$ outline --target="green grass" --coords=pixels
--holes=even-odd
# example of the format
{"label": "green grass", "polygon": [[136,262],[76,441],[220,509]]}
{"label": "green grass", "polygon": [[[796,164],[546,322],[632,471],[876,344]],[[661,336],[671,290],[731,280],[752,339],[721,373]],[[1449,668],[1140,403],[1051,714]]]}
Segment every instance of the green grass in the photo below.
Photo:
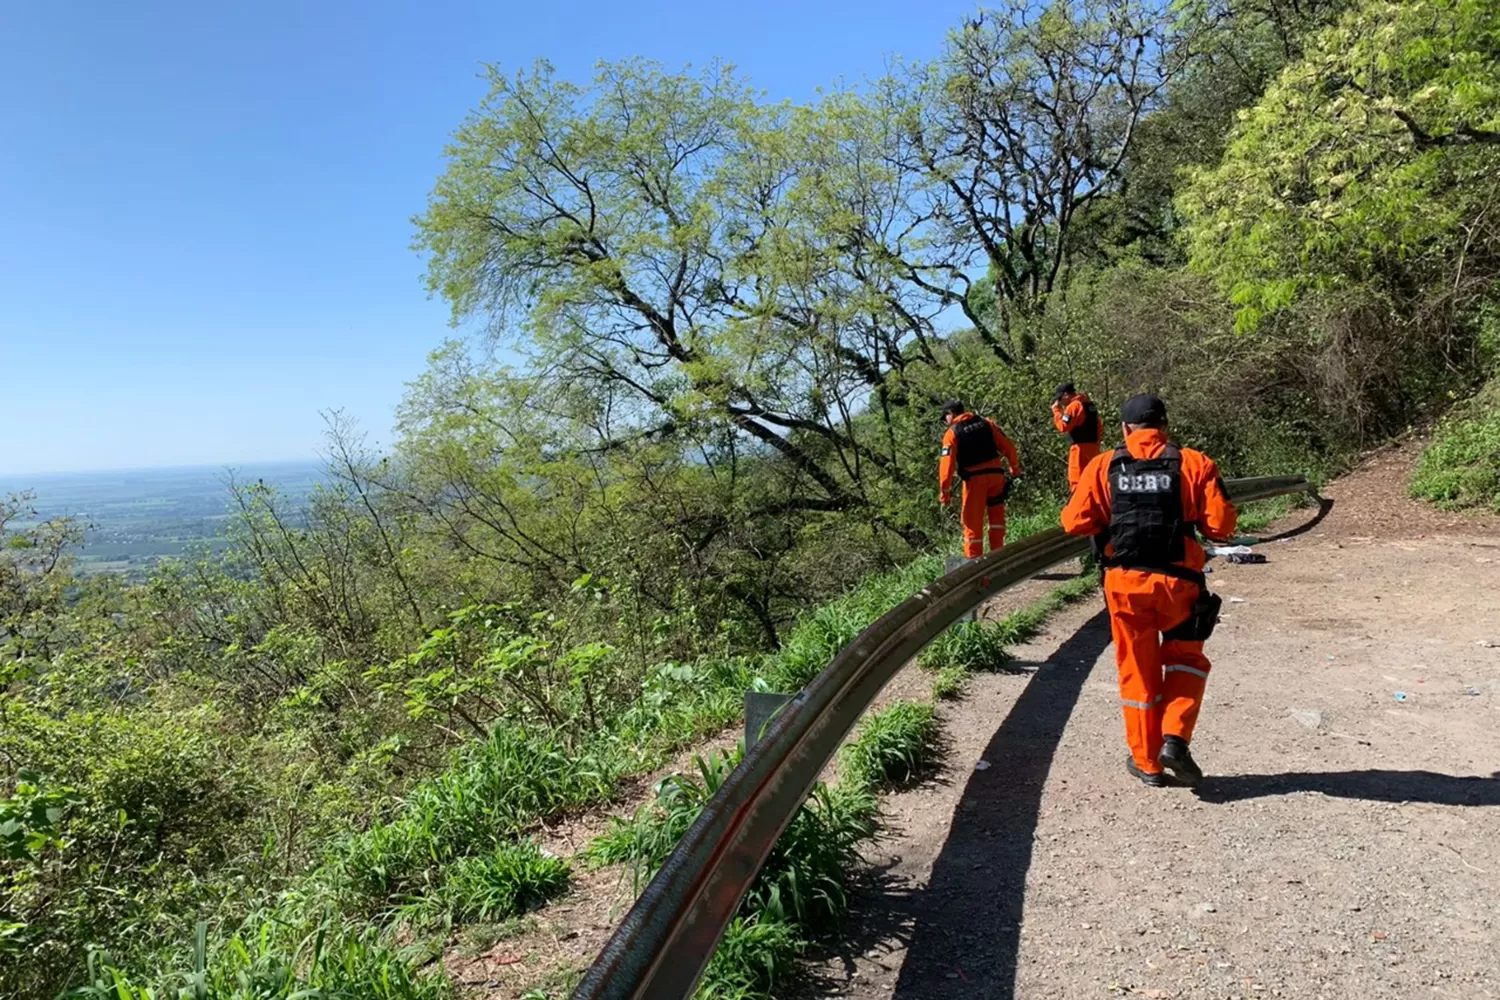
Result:
{"label": "green grass", "polygon": [[770,995],[777,982],[785,977],[808,943],[777,901],[773,899],[770,904],[750,914],[737,916],[728,927],[706,970],[696,995],[697,1000],[759,1000]]}
{"label": "green grass", "polygon": [[1061,584],[1042,598],[998,621],[965,621],[951,627],[919,653],[918,665],[936,673],[934,692],[937,697],[953,697],[939,692],[939,680],[942,693],[956,690],[964,676],[976,672],[1003,668],[1010,658],[1008,648],[1026,641],[1036,635],[1051,615],[1091,593],[1098,584],[1097,573],[1088,572]]}
{"label": "green grass", "polygon": [[[764,997],[810,940],[836,930],[847,913],[846,879],[858,861],[858,845],[876,832],[874,793],[861,781],[848,780],[832,787],[819,784],[779,839],[710,964],[698,996],[724,1000],[746,1000]],[[633,865],[638,883],[652,876],[743,755],[741,750],[695,759],[697,773],[670,777],[661,784],[656,798],[627,820],[618,820],[585,851],[593,863],[627,863]]]}
{"label": "green grass", "polygon": [[372,928],[350,925],[333,916],[310,926],[292,926],[273,914],[257,914],[226,939],[210,950],[206,924],[200,923],[183,964],[148,979],[133,978],[128,972],[112,967],[107,956],[96,951],[90,958],[87,982],[65,995],[73,1000],[311,1000],[342,998],[366,1000],[454,1000],[454,990],[444,975],[420,973],[392,944]]}
{"label": "green grass", "polygon": [[841,753],[840,778],[870,788],[896,787],[910,782],[930,769],[936,753],[939,724],[933,705],[913,702],[898,702],[865,718],[852,742]]}
{"label": "green grass", "polygon": [[935,670],[932,685],[932,695],[935,700],[957,700],[963,697],[967,690],[970,673],[958,666],[949,664]]}
{"label": "green grass", "polygon": [[570,870],[566,861],[542,852],[533,841],[525,840],[500,845],[487,854],[460,858],[439,869],[439,885],[401,910],[406,922],[415,926],[445,925],[450,926],[479,921],[491,923],[517,917],[540,906],[566,890],[570,883]]}
{"label": "green grass", "polygon": [[1410,489],[1412,495],[1448,510],[1478,509],[1500,511],[1500,376],[1491,380],[1473,397],[1457,405],[1439,424],[1430,442],[1422,452]]}
{"label": "green grass", "polygon": [[605,741],[594,747],[570,748],[553,734],[498,727],[487,741],[468,746],[447,770],[412,788],[396,815],[349,839],[335,851],[331,875],[336,888],[377,904],[419,893],[437,880],[433,872],[466,858],[491,855],[506,848],[507,842],[539,819],[608,800],[631,762]]}
{"label": "green grass", "polygon": [[707,802],[742,758],[743,750],[741,746],[732,751],[712,752],[706,757],[695,756],[696,775],[671,775],[660,783],[654,798],[629,819],[612,818],[610,828],[585,848],[584,857],[593,864],[629,863],[636,867],[637,883],[641,884],[657,870]]}
{"label": "green grass", "polygon": [[[944,560],[940,554],[916,558],[901,569],[868,577],[847,594],[811,612],[792,629],[779,652],[767,658],[762,672],[777,690],[787,691],[800,689],[827,665],[837,653],[865,628],[906,599],[944,574]],[[1048,508],[1036,513],[1012,518],[1008,525],[1007,539],[1013,541],[1058,526],[1058,508]]]}
{"label": "green grass", "polygon": [[833,657],[865,628],[914,593],[943,575],[944,568],[942,556],[922,556],[899,570],[870,577],[849,593],[813,611],[791,630],[780,651],[767,658],[764,674],[780,690],[797,691],[826,667]]}
{"label": "green grass", "polygon": [[1309,502],[1309,498],[1305,493],[1275,497],[1265,500],[1251,502],[1240,506],[1236,535],[1252,535],[1259,532],[1304,506]]}

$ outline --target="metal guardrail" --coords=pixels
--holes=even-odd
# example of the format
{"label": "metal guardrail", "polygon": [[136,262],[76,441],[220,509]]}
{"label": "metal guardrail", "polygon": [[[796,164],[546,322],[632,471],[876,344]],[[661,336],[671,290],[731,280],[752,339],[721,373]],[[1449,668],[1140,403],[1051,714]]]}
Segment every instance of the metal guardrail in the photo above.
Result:
{"label": "metal guardrail", "polygon": [[[712,798],[630,910],[573,993],[572,1000],[676,1000],[690,996],[729,923],[779,837],[804,802],[819,774],[886,683],[943,630],[985,599],[1052,566],[1087,552],[1088,541],[1053,529],[1022,540],[958,568],[919,591],[865,629],[784,708]],[[1237,503],[1309,490],[1303,476],[1238,479],[1226,484]]]}

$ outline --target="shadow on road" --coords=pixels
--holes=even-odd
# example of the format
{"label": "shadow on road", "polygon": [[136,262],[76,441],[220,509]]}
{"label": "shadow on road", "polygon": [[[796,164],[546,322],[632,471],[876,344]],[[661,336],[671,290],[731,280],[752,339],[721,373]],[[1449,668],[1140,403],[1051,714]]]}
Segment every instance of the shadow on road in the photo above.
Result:
{"label": "shadow on road", "polygon": [[910,943],[894,993],[894,998],[1008,1000],[1013,997],[1026,874],[1029,870],[1043,789],[1057,747],[1092,666],[1111,640],[1107,614],[1102,610],[1062,645],[1033,676],[982,754],[994,766],[972,774],[955,813],[952,827],[927,887],[899,900]]}
{"label": "shadow on road", "polygon": [[1334,797],[1387,802],[1416,802],[1442,805],[1471,806],[1500,805],[1500,771],[1490,777],[1454,776],[1428,771],[1361,770],[1352,771],[1206,777],[1194,792],[1204,803],[1223,804],[1256,798],[1307,792],[1316,792]]}
{"label": "shadow on road", "polygon": [[1300,536],[1310,531],[1324,521],[1334,508],[1335,501],[1329,498],[1317,497],[1318,510],[1315,516],[1305,523],[1272,536],[1265,536],[1258,539],[1258,544],[1283,541]]}

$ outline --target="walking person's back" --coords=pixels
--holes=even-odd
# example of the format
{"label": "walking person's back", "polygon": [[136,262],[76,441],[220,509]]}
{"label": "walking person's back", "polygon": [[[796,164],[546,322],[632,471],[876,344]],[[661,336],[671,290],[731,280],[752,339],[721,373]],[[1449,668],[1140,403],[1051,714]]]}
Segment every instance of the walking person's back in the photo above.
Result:
{"label": "walking person's back", "polygon": [[1202,649],[1217,620],[1219,600],[1208,591],[1204,575],[1205,553],[1193,533],[1218,541],[1232,534],[1238,518],[1213,461],[1200,452],[1178,447],[1169,441],[1165,404],[1150,395],[1130,398],[1121,409],[1125,445],[1099,456],[1086,468],[1062,516],[1062,527],[1071,534],[1093,536],[1104,572],[1103,585],[1111,619],[1131,772],[1150,785],[1162,784],[1164,767],[1191,784],[1202,775],[1188,748],[1196,726],[1211,665]]}

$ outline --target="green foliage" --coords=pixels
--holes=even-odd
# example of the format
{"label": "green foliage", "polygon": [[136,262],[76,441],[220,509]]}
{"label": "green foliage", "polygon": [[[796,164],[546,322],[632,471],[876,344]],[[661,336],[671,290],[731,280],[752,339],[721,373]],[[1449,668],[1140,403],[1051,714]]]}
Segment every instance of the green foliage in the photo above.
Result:
{"label": "green foliage", "polygon": [[1446,509],[1477,508],[1500,512],[1500,378],[1488,382],[1479,393],[1458,405],[1437,427],[1429,444],[1424,448],[1410,488],[1412,495],[1431,501]]}
{"label": "green foliage", "polygon": [[1010,658],[1006,648],[1006,632],[997,621],[965,621],[952,626],[925,648],[918,657],[918,664],[925,669],[937,671],[955,669],[964,673],[1000,669]]}
{"label": "green foliage", "polygon": [[819,673],[859,632],[921,588],[942,575],[943,565],[941,558],[929,556],[917,559],[898,570],[868,578],[847,594],[816,609],[796,624],[779,653],[772,657],[767,672],[775,685],[784,690],[798,690]]}
{"label": "green foliage", "polygon": [[[700,995],[716,997],[762,997],[810,939],[834,931],[847,913],[846,881],[858,857],[858,845],[875,833],[875,799],[860,782],[844,782],[832,788],[819,783],[775,846],[706,974]],[[615,820],[610,830],[595,840],[585,852],[594,863],[632,863],[638,883],[652,876],[741,758],[742,750],[695,758],[697,775],[674,775],[663,781],[655,798],[629,820]]]}
{"label": "green foliage", "polygon": [[430,873],[465,858],[489,856],[506,847],[507,840],[536,821],[581,806],[606,801],[628,764],[605,743],[574,750],[545,730],[531,732],[499,726],[482,742],[463,749],[450,768],[410,789],[394,817],[348,839],[336,852],[337,884],[378,903],[418,890],[430,881]]}
{"label": "green foliage", "polygon": [[932,684],[932,695],[935,700],[956,700],[962,698],[967,689],[970,672],[955,664],[951,664],[935,669]]}
{"label": "green foliage", "polygon": [[840,779],[860,787],[877,788],[903,785],[920,776],[930,767],[936,754],[939,725],[933,705],[911,702],[898,702],[863,719],[853,741],[846,745],[841,754]]}
{"label": "green foliage", "polygon": [[1500,60],[1495,59],[1500,10],[1482,0],[1365,0],[1335,25],[1315,35],[1303,59],[1289,67],[1239,123],[1221,164],[1199,172],[1182,198],[1194,263],[1213,274],[1237,305],[1242,330],[1293,304],[1305,291],[1346,287],[1411,267],[1425,258],[1441,259],[1474,242],[1470,221],[1490,203],[1500,158],[1492,137],[1500,135]]}
{"label": "green foliage", "polygon": [[171,996],[186,1000],[309,1000],[323,997],[356,1000],[451,1000],[455,993],[444,976],[418,974],[390,943],[383,942],[375,932],[328,919],[308,926],[293,926],[269,914],[254,916],[226,940],[210,950],[206,924],[199,923],[188,963],[146,981],[112,965],[107,955],[97,952],[89,957],[87,982],[65,994],[71,1000],[151,1000]]}
{"label": "green foliage", "polygon": [[446,924],[497,921],[517,916],[546,902],[567,889],[571,877],[566,861],[544,853],[531,839],[498,845],[490,854],[458,858],[441,868],[439,886],[404,912],[420,921],[430,922],[438,911]]}
{"label": "green foliage", "polygon": [[653,800],[645,805],[630,819],[611,818],[610,829],[593,841],[585,852],[589,859],[598,864],[629,863],[635,865],[637,884],[643,884],[658,869],[708,801],[743,757],[743,746],[738,746],[732,751],[711,752],[707,757],[695,756],[693,761],[698,775],[670,775],[657,785]]}
{"label": "green foliage", "polygon": [[82,803],[83,799],[71,788],[48,788],[39,786],[40,775],[23,770],[13,793],[0,800],[0,857],[10,861],[32,862],[47,848],[61,849],[66,845],[58,835],[59,824],[68,808]]}
{"label": "green foliage", "polygon": [[706,970],[696,995],[697,1000],[759,1000],[770,995],[774,985],[785,977],[806,945],[802,932],[787,916],[774,893],[762,908],[753,913],[736,916],[727,929]]}
{"label": "green foliage", "polygon": [[29,677],[33,664],[43,664],[66,643],[65,625],[68,590],[72,582],[70,549],[82,538],[82,527],[65,518],[36,522],[31,493],[0,495],[0,692],[13,681]]}
{"label": "green foliage", "polygon": [[977,671],[1001,669],[1010,658],[1007,647],[1025,642],[1036,634],[1052,614],[1092,592],[1098,581],[1097,573],[1086,573],[1056,587],[1044,597],[998,621],[966,621],[951,627],[923,650],[918,659],[920,667],[956,678]]}
{"label": "green foliage", "polygon": [[4,947],[20,957],[0,964],[0,990],[43,996],[62,987],[90,944],[134,954],[174,921],[203,905],[222,905],[247,896],[256,873],[266,869],[261,831],[245,826],[264,790],[240,742],[214,733],[215,714],[205,706],[175,714],[96,712],[52,716],[14,700],[0,704],[0,759],[21,761],[43,778],[22,782],[3,810],[29,817],[21,851],[8,851],[0,861],[0,916],[9,926]]}

